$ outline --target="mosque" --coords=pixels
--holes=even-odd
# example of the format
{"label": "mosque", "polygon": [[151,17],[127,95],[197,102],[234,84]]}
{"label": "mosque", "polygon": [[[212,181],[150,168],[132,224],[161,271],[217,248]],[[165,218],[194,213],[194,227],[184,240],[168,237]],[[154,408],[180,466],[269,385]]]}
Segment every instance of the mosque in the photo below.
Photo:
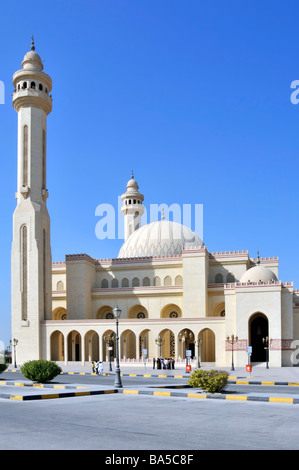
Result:
{"label": "mosque", "polygon": [[69,254],[60,262],[52,262],[50,238],[50,219],[47,208],[47,117],[52,110],[52,79],[43,70],[43,64],[32,41],[31,49],[24,57],[21,69],[13,75],[13,106],[18,114],[18,157],[16,207],[13,217],[13,237],[11,257],[12,284],[12,337],[18,339],[17,354],[18,365],[35,358],[62,361],[65,365],[74,360],[84,364],[94,360],[109,361],[113,357],[115,349],[115,320],[112,312],[116,305],[122,310],[119,322],[120,363],[142,362],[144,354],[150,362],[154,357],[174,358],[176,362],[184,361],[187,355],[218,367],[229,367],[234,357],[234,366],[245,366],[248,362],[248,347],[252,348],[251,363],[265,362],[267,357],[271,366],[292,366],[293,340],[299,337],[299,290],[295,290],[292,282],[281,282],[278,272],[278,258],[250,257],[248,251],[209,252],[203,241],[188,227],[166,219],[142,225],[141,218],[144,211],[144,198],[133,175],[127,183],[122,199],[125,240],[116,259],[95,259],[86,254]]}

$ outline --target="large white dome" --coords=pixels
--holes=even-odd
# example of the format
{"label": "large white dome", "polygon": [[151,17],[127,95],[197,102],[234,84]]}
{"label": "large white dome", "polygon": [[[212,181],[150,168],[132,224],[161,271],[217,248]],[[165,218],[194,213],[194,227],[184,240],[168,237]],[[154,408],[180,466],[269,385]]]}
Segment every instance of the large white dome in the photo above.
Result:
{"label": "large white dome", "polygon": [[163,220],[161,220],[141,227],[130,236],[121,248],[118,257],[119,258],[151,257],[158,256],[168,256],[181,254],[184,248],[194,246],[200,247],[203,245],[203,241],[191,230],[187,227],[175,222]]}
{"label": "large white dome", "polygon": [[260,282],[258,281],[266,282],[273,281],[271,280],[277,281],[277,278],[275,274],[270,269],[263,266],[259,264],[249,269],[241,276],[240,281],[241,282]]}

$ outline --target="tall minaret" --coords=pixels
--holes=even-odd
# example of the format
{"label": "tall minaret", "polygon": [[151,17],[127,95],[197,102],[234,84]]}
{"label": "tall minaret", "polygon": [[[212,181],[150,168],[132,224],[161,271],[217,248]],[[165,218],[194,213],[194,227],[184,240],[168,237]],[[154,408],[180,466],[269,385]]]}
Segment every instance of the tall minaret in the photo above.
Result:
{"label": "tall minaret", "polygon": [[121,207],[121,211],[124,216],[124,236],[125,242],[129,237],[129,236],[141,226],[141,218],[144,212],[144,208],[143,204],[144,196],[138,191],[139,187],[136,181],[135,181],[133,172],[132,170],[132,175],[126,186],[127,192],[122,195],[121,198],[123,202],[123,206]]}
{"label": "tall minaret", "polygon": [[17,354],[17,362],[20,364],[27,360],[43,358],[46,353],[42,351],[41,320],[51,319],[52,301],[52,289],[51,274],[52,264],[50,240],[50,220],[46,203],[48,195],[46,176],[47,155],[46,151],[47,131],[47,115],[52,111],[52,98],[50,94],[52,87],[52,81],[49,75],[43,72],[43,64],[40,57],[35,51],[34,41],[32,37],[31,50],[26,54],[22,63],[22,69],[16,72],[13,77],[13,84],[15,89],[13,95],[13,106],[18,114],[18,163],[17,190],[16,194],[17,204],[13,217],[13,237],[11,258],[12,286],[12,337],[18,339]]}

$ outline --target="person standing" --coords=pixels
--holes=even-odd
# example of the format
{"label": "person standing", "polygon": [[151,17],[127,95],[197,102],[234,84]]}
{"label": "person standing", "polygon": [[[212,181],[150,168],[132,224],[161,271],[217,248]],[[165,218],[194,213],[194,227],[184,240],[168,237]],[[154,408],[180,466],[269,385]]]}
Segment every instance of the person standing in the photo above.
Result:
{"label": "person standing", "polygon": [[96,362],[92,361],[92,371],[94,374],[95,370],[95,363]]}
{"label": "person standing", "polygon": [[155,369],[156,360],[157,359],[153,358],[153,369]]}
{"label": "person standing", "polygon": [[98,373],[99,375],[103,375],[103,363],[101,362],[99,362],[98,369]]}

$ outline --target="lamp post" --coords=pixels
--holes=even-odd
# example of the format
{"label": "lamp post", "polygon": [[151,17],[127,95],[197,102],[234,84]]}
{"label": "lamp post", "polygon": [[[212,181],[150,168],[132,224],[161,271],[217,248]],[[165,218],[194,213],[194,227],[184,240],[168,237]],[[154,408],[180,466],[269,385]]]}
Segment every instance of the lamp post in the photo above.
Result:
{"label": "lamp post", "polygon": [[266,351],[266,368],[269,369],[269,351],[272,340],[267,337],[266,338],[262,338],[263,344],[265,344],[264,350],[265,349]]}
{"label": "lamp post", "polygon": [[201,338],[200,340],[199,338],[196,342],[197,348],[197,357],[198,355],[197,368],[199,369],[201,367],[200,364],[200,346],[202,342]]}
{"label": "lamp post", "polygon": [[193,336],[193,335],[190,331],[189,334],[187,330],[183,331],[185,332],[179,334],[180,340],[181,342],[184,337],[185,345],[185,350],[186,368],[186,372],[187,370],[188,363],[187,348],[187,343],[192,340]]}
{"label": "lamp post", "polygon": [[112,346],[113,348],[114,343],[113,338],[114,340],[114,334],[112,333],[108,335],[103,337],[105,342],[106,342],[106,346],[107,344],[109,348],[109,371],[112,371],[111,356]]}
{"label": "lamp post", "polygon": [[159,348],[159,356],[161,359],[162,355],[162,345],[164,344],[165,340],[164,338],[161,338],[160,334],[155,340],[155,342]]}
{"label": "lamp post", "polygon": [[118,326],[119,320],[121,313],[121,309],[119,309],[117,305],[113,310],[113,313],[116,320],[116,359],[115,378],[115,382],[114,384],[115,388],[122,388],[121,376],[120,375],[119,356],[119,339]]}
{"label": "lamp post", "polygon": [[232,363],[231,370],[233,371],[235,370],[234,367],[233,350],[234,348],[234,342],[235,344],[238,340],[238,336],[231,335],[231,337],[227,336],[227,340],[232,346]]}
{"label": "lamp post", "polygon": [[14,340],[10,340],[10,344],[14,349],[14,367],[17,368],[16,357],[16,347],[18,343],[18,340],[14,338],[12,339]]}

